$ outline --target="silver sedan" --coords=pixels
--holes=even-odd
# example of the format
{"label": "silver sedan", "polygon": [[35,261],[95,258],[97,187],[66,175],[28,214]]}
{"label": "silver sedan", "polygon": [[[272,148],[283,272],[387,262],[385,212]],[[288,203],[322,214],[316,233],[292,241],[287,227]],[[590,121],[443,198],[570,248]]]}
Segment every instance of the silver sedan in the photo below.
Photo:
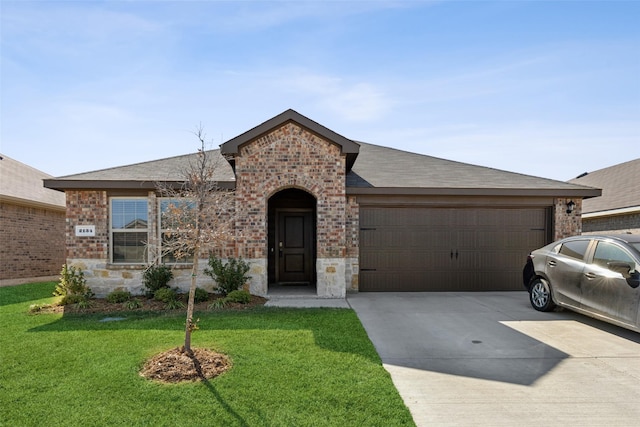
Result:
{"label": "silver sedan", "polygon": [[523,273],[524,284],[529,293],[531,305],[538,311],[549,311],[560,306],[640,333],[640,235],[628,235],[583,235],[562,239],[532,252],[528,257]]}

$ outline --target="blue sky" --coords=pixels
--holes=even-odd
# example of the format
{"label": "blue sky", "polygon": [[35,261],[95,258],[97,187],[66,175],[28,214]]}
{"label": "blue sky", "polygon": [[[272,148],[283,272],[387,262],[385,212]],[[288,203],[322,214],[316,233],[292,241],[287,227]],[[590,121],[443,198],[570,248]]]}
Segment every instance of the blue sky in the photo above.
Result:
{"label": "blue sky", "polygon": [[640,157],[640,1],[294,1],[23,1],[1,0],[0,152],[56,177],[189,153],[199,148],[192,131],[202,123],[213,148],[291,107],[347,138],[468,163],[560,180]]}

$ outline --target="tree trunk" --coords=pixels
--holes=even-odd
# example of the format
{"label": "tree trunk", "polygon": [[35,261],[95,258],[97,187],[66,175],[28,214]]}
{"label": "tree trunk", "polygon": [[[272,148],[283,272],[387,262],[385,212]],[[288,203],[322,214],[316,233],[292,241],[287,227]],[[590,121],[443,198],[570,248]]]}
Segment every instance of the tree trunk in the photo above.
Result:
{"label": "tree trunk", "polygon": [[194,255],[188,301],[186,322],[185,329],[185,333],[184,350],[187,354],[192,355],[191,344],[191,334],[195,327],[193,320],[194,301],[195,297],[196,283],[198,268],[198,263],[199,251],[195,251]]}

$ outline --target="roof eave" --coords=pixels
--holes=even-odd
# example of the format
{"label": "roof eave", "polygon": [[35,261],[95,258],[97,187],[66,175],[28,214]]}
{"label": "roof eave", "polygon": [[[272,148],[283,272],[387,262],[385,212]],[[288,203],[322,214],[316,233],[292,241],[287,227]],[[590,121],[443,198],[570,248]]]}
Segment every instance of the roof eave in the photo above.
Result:
{"label": "roof eave", "polygon": [[[44,179],[44,187],[60,191],[71,190],[129,190],[134,189],[141,190],[153,190],[157,189],[158,183],[154,181],[118,180],[78,180],[56,179]],[[218,187],[224,189],[235,189],[235,181],[217,181]],[[162,184],[173,188],[180,188],[185,182],[182,181],[163,181]]]}
{"label": "roof eave", "polygon": [[582,216],[583,219],[587,219],[605,217],[611,216],[628,215],[640,213],[640,206],[633,206],[631,207],[619,208],[600,211],[588,212],[583,211]]}
{"label": "roof eave", "polygon": [[0,202],[30,207],[40,208],[44,209],[53,210],[64,212],[66,210],[66,206],[63,204],[61,205],[38,201],[32,200],[6,195],[0,195]]}

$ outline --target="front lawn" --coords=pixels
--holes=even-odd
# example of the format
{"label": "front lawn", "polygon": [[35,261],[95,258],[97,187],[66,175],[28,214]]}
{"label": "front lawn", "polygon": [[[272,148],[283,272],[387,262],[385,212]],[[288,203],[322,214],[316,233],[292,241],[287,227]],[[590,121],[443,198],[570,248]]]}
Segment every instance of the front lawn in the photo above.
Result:
{"label": "front lawn", "polygon": [[184,310],[173,312],[120,314],[125,320],[104,322],[105,314],[28,314],[29,304],[50,302],[55,282],[0,288],[0,425],[15,426],[370,426],[415,425],[354,312],[346,309],[283,309],[259,307],[248,310],[198,313],[200,330],[193,333],[193,346],[209,348],[230,355],[233,365],[230,371],[210,381],[169,385],[152,382],[139,376],[138,371],[146,359],[157,353],[182,344],[184,337]]}

